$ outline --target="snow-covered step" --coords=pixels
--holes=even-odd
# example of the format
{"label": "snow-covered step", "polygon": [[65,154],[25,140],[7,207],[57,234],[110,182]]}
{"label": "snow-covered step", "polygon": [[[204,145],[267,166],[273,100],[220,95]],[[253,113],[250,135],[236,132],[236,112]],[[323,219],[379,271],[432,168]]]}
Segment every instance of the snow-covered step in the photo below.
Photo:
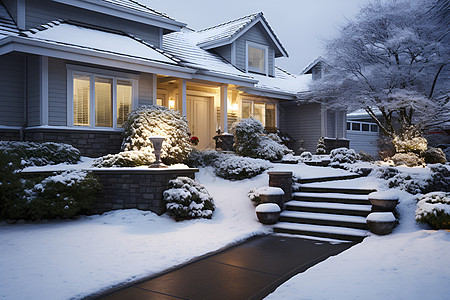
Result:
{"label": "snow-covered step", "polygon": [[285,222],[298,223],[307,224],[322,225],[353,228],[362,229],[368,229],[365,217],[360,216],[342,215],[331,214],[321,213],[303,212],[295,211],[283,211],[280,216],[280,221]]}
{"label": "snow-covered step", "polygon": [[333,181],[338,180],[348,180],[358,178],[363,176],[359,174],[347,174],[345,175],[334,176],[324,177],[314,177],[308,178],[309,177],[297,179],[297,182],[302,184],[306,183],[321,182]]}
{"label": "snow-covered step", "polygon": [[324,202],[331,202],[351,204],[367,205],[371,204],[368,199],[368,195],[351,194],[333,193],[328,193],[306,192],[297,192],[292,195],[295,200],[307,201]]}
{"label": "snow-covered step", "polygon": [[358,242],[362,241],[369,231],[359,229],[339,227],[329,226],[325,226],[305,224],[290,223],[284,222],[278,222],[274,227],[274,231],[278,233],[298,234],[303,235],[313,236],[343,240]]}
{"label": "snow-covered step", "polygon": [[286,210],[296,211],[311,212],[330,214],[361,216],[366,217],[371,211],[372,207],[371,205],[353,204],[334,203],[328,202],[314,202],[306,201],[292,200],[286,203]]}
{"label": "snow-covered step", "polygon": [[319,193],[330,193],[351,194],[356,194],[367,195],[371,193],[376,191],[376,189],[349,188],[335,187],[322,186],[311,184],[302,184],[300,187],[300,191],[302,192]]}

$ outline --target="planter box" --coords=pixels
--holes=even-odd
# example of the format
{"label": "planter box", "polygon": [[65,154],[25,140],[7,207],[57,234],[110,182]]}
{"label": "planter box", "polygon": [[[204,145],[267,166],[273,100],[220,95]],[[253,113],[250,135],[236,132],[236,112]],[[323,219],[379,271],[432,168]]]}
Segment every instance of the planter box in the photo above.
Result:
{"label": "planter box", "polygon": [[376,212],[369,214],[366,220],[368,226],[370,231],[378,235],[386,235],[392,232],[396,222],[396,220],[394,216],[391,212]]}
{"label": "planter box", "polygon": [[273,203],[277,204],[280,208],[282,211],[284,207],[284,192],[281,188],[273,187],[267,187],[264,191],[259,194],[262,203]]}
{"label": "planter box", "polygon": [[266,224],[269,225],[277,223],[278,220],[280,215],[281,210],[279,206],[277,204],[273,203],[264,203],[257,206],[255,211],[258,219],[262,224]]}
{"label": "planter box", "polygon": [[399,198],[395,193],[388,191],[386,192],[374,192],[369,194],[368,197],[369,200],[372,205],[372,211],[379,212],[392,212],[395,208],[398,203]]}

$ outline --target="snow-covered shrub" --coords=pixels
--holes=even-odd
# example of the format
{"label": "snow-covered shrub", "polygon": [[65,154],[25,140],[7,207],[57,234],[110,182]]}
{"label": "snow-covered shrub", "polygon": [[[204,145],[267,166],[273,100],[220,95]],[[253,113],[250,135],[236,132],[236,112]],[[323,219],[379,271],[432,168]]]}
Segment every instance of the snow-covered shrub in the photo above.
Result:
{"label": "snow-covered shrub", "polygon": [[391,158],[392,161],[395,166],[405,165],[409,167],[411,167],[420,166],[424,164],[424,162],[423,158],[420,158],[417,154],[410,152],[408,153],[397,153],[393,156]]}
{"label": "snow-covered shrub", "polygon": [[153,145],[148,137],[155,136],[163,136],[166,138],[162,145],[162,150],[161,159],[164,163],[169,164],[181,163],[186,160],[193,147],[189,139],[189,129],[186,118],[182,116],[180,112],[162,106],[155,105],[151,106],[141,106],[130,113],[127,120],[124,124],[124,139],[122,146],[122,151],[145,151],[153,156]]}
{"label": "snow-covered shrub", "polygon": [[234,124],[232,130],[235,136],[235,143],[236,153],[242,156],[256,158],[260,158],[273,161],[277,160],[281,160],[284,155],[291,153],[293,153],[293,151],[271,138],[264,134],[264,129],[261,122],[252,118],[244,119],[239,122]]}
{"label": "snow-covered shrub", "polygon": [[428,191],[441,191],[450,192],[450,166],[441,164],[430,165],[431,177],[428,181]]}
{"label": "snow-covered shrub", "polygon": [[433,164],[435,163],[439,163],[443,164],[447,162],[446,156],[442,149],[438,148],[429,147],[424,153],[423,155],[425,162],[425,163],[429,163]]}
{"label": "snow-covered shrub", "polygon": [[403,135],[394,137],[392,141],[395,147],[397,153],[402,153],[413,152],[418,154],[426,151],[427,147],[427,140],[421,136],[419,132],[413,129],[404,131]]}
{"label": "snow-covered shrub", "polygon": [[80,159],[80,154],[79,150],[68,144],[49,142],[42,143],[7,141],[0,141],[0,151],[22,160],[22,165],[27,166],[35,166],[52,165],[62,163],[67,163],[72,164],[78,162]]}
{"label": "snow-covered shrub", "polygon": [[22,167],[20,158],[4,152],[0,150],[0,219],[23,219],[27,214],[27,202],[24,191],[26,182],[21,179],[19,171]]}
{"label": "snow-covered shrub", "polygon": [[224,154],[214,150],[205,150],[203,151],[195,149],[189,154],[186,164],[191,167],[213,166],[216,160]]}
{"label": "snow-covered shrub", "polygon": [[110,154],[99,158],[94,161],[92,165],[94,167],[133,167],[143,165],[148,165],[152,164],[155,160],[155,155],[146,151],[123,151],[116,154]]}
{"label": "snow-covered shrub", "polygon": [[318,141],[318,142],[316,150],[316,154],[319,155],[326,154],[326,148],[325,144],[324,139],[323,137],[320,137]]}
{"label": "snow-covered shrub", "polygon": [[206,188],[192,179],[187,177],[179,177],[169,182],[169,188],[163,192],[163,198],[166,203],[166,207],[169,214],[178,221],[182,220],[198,218],[211,218],[215,208],[213,200]]}
{"label": "snow-covered shrub", "polygon": [[364,151],[360,151],[358,154],[361,161],[368,162],[373,162],[374,160],[374,159],[371,155]]}
{"label": "snow-covered shrub", "polygon": [[282,163],[295,164],[299,163],[299,161],[302,161],[300,157],[298,156],[294,156],[294,155],[290,153],[285,155],[284,155],[281,160]]}
{"label": "snow-covered shrub", "polygon": [[344,147],[340,148],[334,149],[330,152],[330,159],[332,164],[340,164],[347,163],[351,164],[356,162],[359,158],[358,154],[352,149],[348,149]]}
{"label": "snow-covered shrub", "polygon": [[419,200],[417,206],[415,213],[415,218],[416,222],[420,223],[427,224],[434,229],[450,229],[450,193],[440,192],[432,192],[422,196]]}
{"label": "snow-covered shrub", "polygon": [[313,157],[311,153],[307,151],[303,151],[305,152],[301,153],[300,158],[303,161],[308,161],[312,160]]}
{"label": "snow-covered shrub", "polygon": [[270,163],[264,160],[260,159],[254,159],[245,157],[241,157],[233,155],[226,156],[222,156],[220,160],[216,160],[214,165],[215,169],[215,174],[220,177],[227,179],[234,180],[240,180],[253,177],[260,174],[264,171],[271,167]]}

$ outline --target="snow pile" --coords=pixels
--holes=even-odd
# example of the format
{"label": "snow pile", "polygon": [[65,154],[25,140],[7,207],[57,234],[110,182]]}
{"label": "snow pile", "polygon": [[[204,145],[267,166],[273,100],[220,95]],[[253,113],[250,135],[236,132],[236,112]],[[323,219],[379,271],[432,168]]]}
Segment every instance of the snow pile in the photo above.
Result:
{"label": "snow pile", "polygon": [[268,194],[273,195],[284,195],[284,191],[280,188],[274,187],[265,186],[261,186],[261,187],[254,188],[249,191],[248,194],[249,199],[253,202],[255,206],[261,204],[261,200],[260,196],[261,194],[268,195]]}
{"label": "snow pile", "polygon": [[279,206],[277,204],[273,203],[264,203],[258,205],[255,210],[256,212],[265,213],[280,212],[281,210]]}
{"label": "snow pile", "polygon": [[166,203],[167,201],[166,208],[170,216],[174,217],[177,221],[182,220],[200,218],[211,218],[215,208],[213,199],[205,187],[192,179],[187,177],[180,177],[169,181],[169,188],[163,192],[163,198]]}
{"label": "snow pile", "polygon": [[389,190],[385,191],[373,192],[368,195],[368,199],[388,200],[397,201],[399,199],[397,191],[393,190]]}
{"label": "snow pile", "polygon": [[373,212],[375,213],[371,213],[367,216],[366,221],[379,222],[393,222],[396,220],[395,217],[392,212]]}
{"label": "snow pile", "polygon": [[440,192],[432,192],[422,196],[417,204],[417,208],[415,212],[415,218],[417,222],[422,223],[426,223],[431,227],[435,229],[450,229],[450,193]]}
{"label": "snow pile", "polygon": [[232,130],[235,136],[235,141],[236,153],[243,156],[265,159],[270,161],[281,160],[283,156],[290,153],[293,154],[292,150],[289,149],[272,138],[264,134],[264,129],[262,123],[258,120],[251,118],[247,119],[244,119],[234,125]]}

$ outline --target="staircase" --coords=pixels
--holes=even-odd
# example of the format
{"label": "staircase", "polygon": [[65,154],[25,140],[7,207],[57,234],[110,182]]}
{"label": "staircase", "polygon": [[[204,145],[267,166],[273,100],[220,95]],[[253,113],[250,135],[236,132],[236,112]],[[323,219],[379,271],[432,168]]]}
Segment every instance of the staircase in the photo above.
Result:
{"label": "staircase", "polygon": [[279,222],[274,227],[274,232],[334,239],[355,242],[361,242],[368,233],[367,225],[365,219],[371,211],[371,206],[367,195],[376,190],[353,188],[342,188],[315,186],[310,184],[302,184],[300,188],[300,192],[293,193],[293,200],[285,203],[286,207],[280,216]]}

